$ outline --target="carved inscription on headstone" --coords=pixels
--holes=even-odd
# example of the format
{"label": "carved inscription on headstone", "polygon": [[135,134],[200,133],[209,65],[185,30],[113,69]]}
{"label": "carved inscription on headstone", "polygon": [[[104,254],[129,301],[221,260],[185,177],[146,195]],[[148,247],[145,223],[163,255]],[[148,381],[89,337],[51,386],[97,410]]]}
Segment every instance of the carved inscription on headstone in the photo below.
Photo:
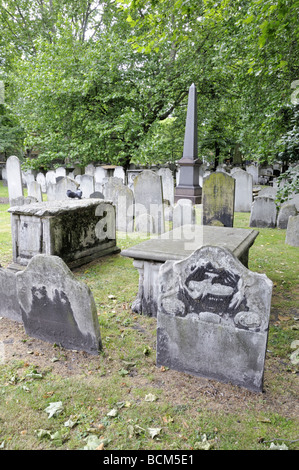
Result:
{"label": "carved inscription on headstone", "polygon": [[180,261],[168,261],[160,267],[159,280],[160,290],[158,303],[157,356],[157,366],[162,365],[191,374],[233,383],[255,391],[262,391],[265,352],[267,343],[272,287],[272,283],[265,275],[251,272],[228,250],[218,247],[206,246],[194,252],[190,257]]}

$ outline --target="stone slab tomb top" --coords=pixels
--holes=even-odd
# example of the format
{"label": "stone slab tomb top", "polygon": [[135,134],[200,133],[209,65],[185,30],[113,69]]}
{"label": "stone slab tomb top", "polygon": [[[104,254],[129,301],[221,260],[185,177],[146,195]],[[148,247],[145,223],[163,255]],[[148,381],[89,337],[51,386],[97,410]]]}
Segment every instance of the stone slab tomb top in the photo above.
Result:
{"label": "stone slab tomb top", "polygon": [[104,202],[108,204],[112,204],[112,201],[100,200],[96,198],[94,199],[70,200],[69,199],[58,201],[51,201],[40,203],[36,203],[25,205],[19,206],[15,206],[8,209],[8,213],[9,212],[16,214],[30,215],[38,217],[51,216],[59,215],[73,210],[75,211],[80,208],[95,207]]}
{"label": "stone slab tomb top", "polygon": [[177,228],[171,231],[126,249],[121,252],[121,255],[138,259],[151,260],[161,262],[168,260],[177,260],[182,259],[188,256],[196,249],[204,245],[210,245],[221,246],[230,250],[238,259],[253,244],[255,239],[259,233],[257,230],[237,228],[195,225],[189,224]]}

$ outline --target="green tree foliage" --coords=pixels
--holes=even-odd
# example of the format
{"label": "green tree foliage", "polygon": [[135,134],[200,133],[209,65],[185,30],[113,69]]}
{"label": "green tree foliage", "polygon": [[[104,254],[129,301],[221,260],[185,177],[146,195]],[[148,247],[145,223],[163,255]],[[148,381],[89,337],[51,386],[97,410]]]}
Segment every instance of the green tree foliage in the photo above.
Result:
{"label": "green tree foliage", "polygon": [[240,0],[236,1],[188,0],[62,0],[0,0],[0,61],[11,90],[9,105],[14,111],[15,124],[23,126],[25,136],[24,148],[38,150],[39,156],[35,166],[49,167],[53,162],[66,159],[84,165],[93,160],[128,165],[130,161],[143,163],[162,162],[180,158],[182,152],[188,90],[191,83],[195,83],[198,91],[198,124],[200,153],[213,159],[223,159],[233,155],[236,149],[248,160],[271,160],[281,154],[289,137],[288,148],[296,148],[296,139],[292,122],[294,114],[291,84],[299,78],[298,61],[298,0]]}

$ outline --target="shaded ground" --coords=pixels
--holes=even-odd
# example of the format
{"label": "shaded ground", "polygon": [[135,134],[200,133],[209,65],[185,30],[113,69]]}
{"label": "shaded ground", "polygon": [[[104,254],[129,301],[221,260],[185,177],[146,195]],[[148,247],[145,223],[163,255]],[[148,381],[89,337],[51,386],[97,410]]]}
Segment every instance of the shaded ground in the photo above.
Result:
{"label": "shaded ground", "polygon": [[[165,370],[157,368],[155,364],[155,354],[151,364],[147,363],[143,366],[149,369],[152,377],[151,385],[163,390],[164,398],[174,405],[182,400],[182,395],[188,400],[194,400],[200,398],[206,400],[207,407],[214,411],[237,413],[243,408],[254,409],[257,414],[266,412],[277,413],[289,418],[299,418],[299,394],[298,377],[288,361],[284,361],[267,353],[264,381],[264,391],[260,395],[233,385],[220,383],[215,381],[192,376],[172,370]],[[0,319],[0,340],[4,345],[4,363],[24,363],[23,367],[33,365],[40,371],[50,371],[54,374],[62,377],[92,375],[95,380],[99,373],[100,361],[99,356],[91,356],[86,353],[67,350],[27,336],[24,330],[23,325],[5,318]],[[150,385],[145,376],[133,368],[130,373],[135,387],[140,388]],[[109,356],[109,374],[115,373],[123,366],[116,353]],[[142,334],[147,336],[147,332],[141,327]],[[139,328],[137,320],[133,328]],[[153,336],[149,334],[147,339]],[[152,344],[153,350],[156,344]]]}

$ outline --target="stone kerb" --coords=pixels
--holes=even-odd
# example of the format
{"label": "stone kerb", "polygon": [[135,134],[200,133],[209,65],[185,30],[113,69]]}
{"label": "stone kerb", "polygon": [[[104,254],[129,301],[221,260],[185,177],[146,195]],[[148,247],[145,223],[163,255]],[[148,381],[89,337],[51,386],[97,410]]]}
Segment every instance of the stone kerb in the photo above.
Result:
{"label": "stone kerb", "polygon": [[55,256],[41,255],[36,255],[30,262],[25,270],[16,273],[16,288],[25,330],[28,335],[45,341],[58,344],[67,349],[83,350],[95,356],[102,348],[99,324],[97,316],[97,311],[93,296],[88,286],[77,280],[61,258]]}
{"label": "stone kerb", "polygon": [[157,367],[164,366],[187,373],[241,386],[256,392],[262,392],[265,356],[268,334],[272,289],[272,282],[265,275],[251,272],[228,250],[220,247],[205,246],[194,252],[187,258],[181,261],[168,261],[159,268],[159,289],[157,323]]}

